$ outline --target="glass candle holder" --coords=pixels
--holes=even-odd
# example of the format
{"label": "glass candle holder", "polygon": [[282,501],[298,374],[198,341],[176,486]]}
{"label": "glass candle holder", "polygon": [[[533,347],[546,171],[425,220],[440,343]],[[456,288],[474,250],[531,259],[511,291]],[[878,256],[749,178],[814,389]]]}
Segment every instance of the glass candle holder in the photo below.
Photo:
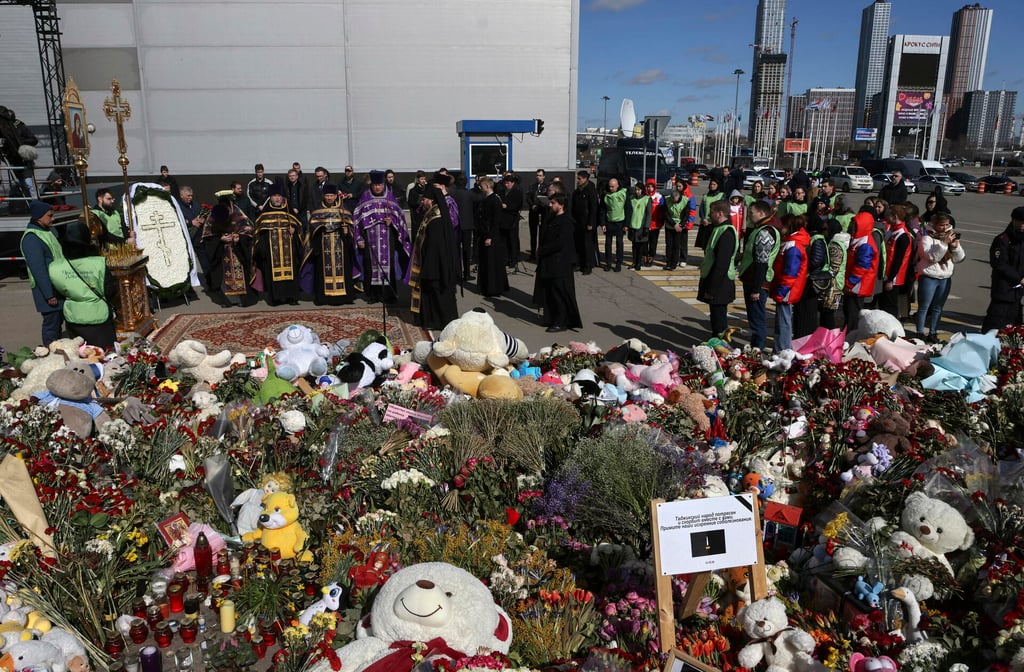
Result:
{"label": "glass candle holder", "polygon": [[260,621],[259,633],[265,643],[268,647],[275,645],[277,637],[277,627],[275,621]]}
{"label": "glass candle holder", "polygon": [[145,599],[140,597],[133,601],[132,606],[132,615],[138,618],[145,619],[146,615],[147,603]]}
{"label": "glass candle holder", "polygon": [[155,628],[156,624],[163,620],[163,615],[160,606],[157,604],[151,604],[146,611],[146,619],[150,628]]}
{"label": "glass candle holder", "polygon": [[141,618],[133,618],[130,622],[128,635],[132,642],[136,644],[140,644],[146,641],[149,631],[146,621]]}
{"label": "glass candle holder", "polygon": [[173,640],[173,634],[171,630],[170,625],[167,621],[160,621],[154,629],[154,638],[159,648],[168,648]]}
{"label": "glass candle holder", "polygon": [[190,592],[185,594],[184,599],[184,612],[186,616],[197,617],[199,613],[200,606],[202,599],[202,595],[197,592]]}
{"label": "glass candle holder", "polygon": [[124,638],[119,631],[113,630],[106,632],[104,649],[113,659],[119,659],[127,645]]}
{"label": "glass candle holder", "polygon": [[198,624],[195,618],[187,616],[181,622],[179,629],[179,634],[183,642],[188,643],[192,643],[196,640],[199,630]]}
{"label": "glass candle holder", "polygon": [[234,630],[236,639],[245,641],[250,642],[252,641],[252,634],[244,625],[240,625]]}
{"label": "glass candle holder", "polygon": [[251,643],[258,659],[262,660],[265,657],[268,645],[260,635],[257,635],[252,638]]}
{"label": "glass candle holder", "polygon": [[162,660],[161,655],[157,647],[153,646],[148,646],[141,649],[139,654],[140,662],[141,672],[162,672]]}
{"label": "glass candle holder", "polygon": [[184,605],[184,591],[181,585],[175,583],[168,586],[167,595],[170,613],[181,613],[185,610]]}

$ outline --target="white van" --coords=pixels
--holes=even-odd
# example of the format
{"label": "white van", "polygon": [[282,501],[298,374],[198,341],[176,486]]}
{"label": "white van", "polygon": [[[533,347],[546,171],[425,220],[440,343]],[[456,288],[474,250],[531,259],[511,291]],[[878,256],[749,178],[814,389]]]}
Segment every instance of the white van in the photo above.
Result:
{"label": "white van", "polygon": [[829,166],[824,169],[824,175],[831,179],[837,190],[848,192],[852,190],[859,190],[865,192],[871,192],[874,188],[874,184],[871,176],[862,166]]}
{"label": "white van", "polygon": [[929,175],[937,177],[948,177],[946,170],[940,162],[914,159],[899,159],[894,162],[899,164],[902,170],[903,175],[912,179],[922,176]]}

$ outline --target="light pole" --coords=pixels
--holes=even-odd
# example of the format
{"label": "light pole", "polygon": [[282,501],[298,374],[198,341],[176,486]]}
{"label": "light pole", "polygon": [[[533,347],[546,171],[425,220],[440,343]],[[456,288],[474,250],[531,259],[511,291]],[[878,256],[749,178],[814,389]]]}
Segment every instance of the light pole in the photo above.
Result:
{"label": "light pole", "polygon": [[610,99],[607,95],[601,97],[604,103],[604,112],[602,130],[607,132],[607,104]]}
{"label": "light pole", "polygon": [[734,126],[732,155],[735,156],[736,152],[736,146],[738,143],[738,96],[740,77],[746,72],[741,69],[736,69],[733,73],[736,77],[736,81],[734,107],[733,120]]}

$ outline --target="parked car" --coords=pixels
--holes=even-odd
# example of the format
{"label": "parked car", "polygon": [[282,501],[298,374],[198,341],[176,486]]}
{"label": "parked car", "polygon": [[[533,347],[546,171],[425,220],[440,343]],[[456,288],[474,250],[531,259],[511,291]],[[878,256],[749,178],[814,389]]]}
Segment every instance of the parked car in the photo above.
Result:
{"label": "parked car", "polygon": [[837,190],[848,192],[855,190],[866,192],[870,192],[873,187],[871,175],[861,166],[828,166],[823,170],[822,177],[831,179]]}
{"label": "parked car", "polygon": [[965,189],[964,185],[950,177],[930,175],[916,177],[915,183],[919,193],[932,193],[941,188],[945,194],[954,194],[958,196],[964,193]]}
{"label": "parked car", "polygon": [[978,187],[978,178],[967,173],[959,172],[949,172],[949,176],[964,186],[967,191],[977,191]]}
{"label": "parked car", "polygon": [[744,189],[752,189],[754,182],[764,182],[765,178],[753,170],[743,170],[744,181],[743,184]]}
{"label": "parked car", "polygon": [[1005,191],[1007,184],[1011,184],[1011,191],[1017,191],[1018,183],[1005,175],[989,175],[980,178],[979,183],[985,184],[985,191],[991,193],[1002,193]]}
{"label": "parked car", "polygon": [[[892,182],[892,173],[878,173],[871,176],[873,181],[873,191],[879,191],[885,186]],[[903,181],[907,189],[908,193],[917,193],[917,187],[914,181],[904,176]]]}
{"label": "parked car", "polygon": [[763,169],[758,173],[767,181],[771,181],[780,182],[785,180],[785,171],[778,169],[769,169]]}

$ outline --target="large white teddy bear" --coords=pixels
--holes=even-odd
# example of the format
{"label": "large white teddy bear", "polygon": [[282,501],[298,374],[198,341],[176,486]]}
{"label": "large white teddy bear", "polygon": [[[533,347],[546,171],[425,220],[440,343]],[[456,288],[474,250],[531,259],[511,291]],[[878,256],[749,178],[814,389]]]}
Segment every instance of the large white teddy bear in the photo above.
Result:
{"label": "large white teddy bear", "polygon": [[[361,621],[356,640],[337,650],[345,672],[361,672],[391,656],[407,660],[416,651],[412,646],[397,645],[401,641],[416,644],[425,659],[458,658],[494,651],[507,655],[512,639],[510,618],[494,601],[489,589],[477,578],[468,572],[448,563],[431,562],[412,565],[397,572],[388,579],[379,592],[369,615]],[[380,669],[388,669],[388,663],[381,662]]]}
{"label": "large white teddy bear", "polygon": [[737,616],[746,634],[752,641],[742,648],[738,655],[738,663],[747,669],[754,669],[763,659],[768,665],[765,672],[796,672],[825,671],[825,667],[811,657],[816,644],[812,636],[803,630],[789,626],[784,604],[776,598],[770,597],[749,604],[738,612]]}
{"label": "large white teddy bear", "polygon": [[83,338],[77,337],[73,339],[57,339],[50,344],[49,348],[43,347],[36,348],[34,358],[24,361],[20,367],[21,372],[26,374],[20,385],[10,396],[13,401],[27,400],[34,395],[46,390],[46,381],[50,374],[65,367],[72,360],[78,360],[80,348],[84,342]]}
{"label": "large white teddy bear", "polygon": [[318,377],[327,373],[331,349],[327,344],[321,343],[319,337],[306,326],[294,324],[281,331],[277,339],[281,350],[273,357],[277,375],[285,380],[292,381],[308,376]]}
{"label": "large white teddy bear", "polygon": [[528,353],[524,342],[501,331],[487,312],[478,308],[466,312],[459,318],[446,325],[435,342],[422,341],[416,344],[413,357],[418,363],[428,365],[443,385],[449,385],[460,392],[476,397],[482,381],[494,371],[525,360]]}
{"label": "large white teddy bear", "polygon": [[[974,533],[961,514],[949,504],[930,497],[922,492],[914,492],[907,497],[901,517],[900,526],[889,538],[889,543],[897,558],[935,559],[944,567],[952,578],[955,574],[945,554],[958,550],[966,550],[974,544]],[[928,578],[920,575],[911,575],[899,578],[898,585],[908,586],[919,600],[926,600],[934,596],[934,586]],[[837,550],[833,558],[836,566],[842,569],[862,569],[866,564],[866,558],[856,550],[844,547]],[[869,529],[878,530],[885,524],[881,518],[872,518],[867,524]]]}
{"label": "large white teddy bear", "polygon": [[209,353],[205,345],[197,340],[186,339],[179,342],[168,354],[168,362],[183,372],[187,373],[211,386],[221,381],[225,372],[234,364],[244,363],[246,359],[242,353],[234,355],[227,349],[214,354]]}

